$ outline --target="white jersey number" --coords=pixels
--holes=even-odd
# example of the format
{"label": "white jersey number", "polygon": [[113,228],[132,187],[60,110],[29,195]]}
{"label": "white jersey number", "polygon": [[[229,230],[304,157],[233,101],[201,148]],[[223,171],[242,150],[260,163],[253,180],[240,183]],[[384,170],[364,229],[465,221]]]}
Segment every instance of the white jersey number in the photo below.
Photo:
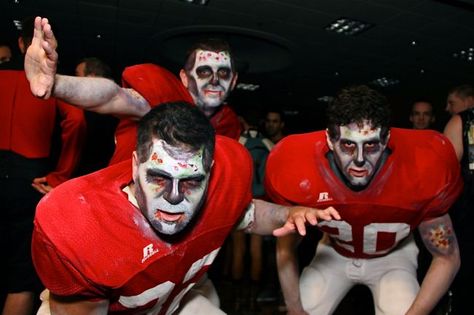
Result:
{"label": "white jersey number", "polygon": [[[388,252],[395,247],[398,242],[410,234],[410,226],[405,223],[372,223],[365,226],[363,230],[363,253],[369,255],[380,255]],[[318,224],[320,226],[326,226],[337,230],[337,233],[328,233],[335,238],[334,239],[339,246],[353,253],[354,253],[354,246],[350,244],[353,240],[353,235],[352,226],[346,221],[334,221],[325,221]],[[377,251],[377,238],[379,232],[391,233],[395,234],[395,239],[393,244],[391,247]]]}

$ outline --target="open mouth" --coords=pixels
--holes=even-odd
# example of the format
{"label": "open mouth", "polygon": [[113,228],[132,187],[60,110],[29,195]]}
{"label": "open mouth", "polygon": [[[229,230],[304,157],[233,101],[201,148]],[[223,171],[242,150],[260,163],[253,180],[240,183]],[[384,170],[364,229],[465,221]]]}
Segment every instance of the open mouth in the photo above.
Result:
{"label": "open mouth", "polygon": [[184,213],[171,213],[157,209],[155,213],[155,217],[158,221],[159,220],[170,222],[176,222],[180,220],[183,217]]}

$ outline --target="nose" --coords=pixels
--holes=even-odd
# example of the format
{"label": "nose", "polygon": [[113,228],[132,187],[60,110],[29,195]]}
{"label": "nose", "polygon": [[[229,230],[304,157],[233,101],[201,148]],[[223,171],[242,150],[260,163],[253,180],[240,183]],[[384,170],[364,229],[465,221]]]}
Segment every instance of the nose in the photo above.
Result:
{"label": "nose", "polygon": [[354,159],[354,164],[358,167],[362,167],[365,163],[364,157],[363,154],[363,150],[360,148],[358,148],[356,154],[355,161]]}
{"label": "nose", "polygon": [[171,204],[175,205],[178,204],[183,201],[184,197],[184,194],[180,192],[179,185],[179,180],[175,179],[173,179],[170,186],[167,189],[163,196],[165,200],[166,200]]}
{"label": "nose", "polygon": [[219,81],[218,75],[215,73],[214,72],[210,81],[211,84],[215,86],[216,85],[218,85]]}

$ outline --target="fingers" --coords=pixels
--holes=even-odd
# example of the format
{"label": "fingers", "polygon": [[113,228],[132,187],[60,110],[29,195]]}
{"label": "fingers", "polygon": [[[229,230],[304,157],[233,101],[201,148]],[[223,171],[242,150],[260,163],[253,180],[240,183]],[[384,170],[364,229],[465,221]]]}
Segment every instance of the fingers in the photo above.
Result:
{"label": "fingers", "polygon": [[53,189],[52,188],[52,187],[48,185],[47,180],[46,182],[46,177],[40,177],[42,178],[37,178],[33,179],[32,187],[42,194],[46,194]]}
{"label": "fingers", "polygon": [[276,237],[279,237],[286,236],[286,235],[294,233],[295,229],[295,226],[292,224],[288,222],[286,224],[281,227],[273,231],[273,235]]}
{"label": "fingers", "polygon": [[323,210],[318,210],[317,213],[319,219],[326,220],[326,221],[335,219],[336,220],[340,220],[341,218],[337,210],[332,207],[329,207]]}
{"label": "fingers", "polygon": [[298,233],[302,236],[306,235],[306,221],[308,221],[304,218],[298,217],[295,219],[295,223]]}

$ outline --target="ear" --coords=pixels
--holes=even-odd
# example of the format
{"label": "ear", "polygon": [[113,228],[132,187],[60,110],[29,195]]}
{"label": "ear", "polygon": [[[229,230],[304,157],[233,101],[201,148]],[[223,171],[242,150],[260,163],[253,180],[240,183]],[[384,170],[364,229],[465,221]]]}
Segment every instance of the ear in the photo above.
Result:
{"label": "ear", "polygon": [[332,151],[334,150],[334,146],[330,138],[328,131],[328,129],[326,129],[326,138],[327,144],[330,150]]}
{"label": "ear", "polygon": [[138,177],[138,169],[139,163],[138,156],[136,151],[133,151],[132,158],[132,178],[134,179]]}
{"label": "ear", "polygon": [[413,123],[413,116],[414,115],[410,114],[409,119],[409,121]]}
{"label": "ear", "polygon": [[386,137],[386,141],[385,141],[384,145],[386,148],[390,139],[390,130],[389,130]]}
{"label": "ear", "polygon": [[188,81],[188,77],[186,71],[183,69],[181,69],[179,74],[180,76],[181,81],[186,88],[188,88],[189,83]]}
{"label": "ear", "polygon": [[233,77],[232,80],[230,87],[231,92],[235,87],[237,82],[238,76],[238,74],[239,73],[235,72]]}
{"label": "ear", "polygon": [[26,49],[24,41],[22,37],[19,37],[18,40],[18,46],[20,50],[21,53],[24,54],[26,53]]}

